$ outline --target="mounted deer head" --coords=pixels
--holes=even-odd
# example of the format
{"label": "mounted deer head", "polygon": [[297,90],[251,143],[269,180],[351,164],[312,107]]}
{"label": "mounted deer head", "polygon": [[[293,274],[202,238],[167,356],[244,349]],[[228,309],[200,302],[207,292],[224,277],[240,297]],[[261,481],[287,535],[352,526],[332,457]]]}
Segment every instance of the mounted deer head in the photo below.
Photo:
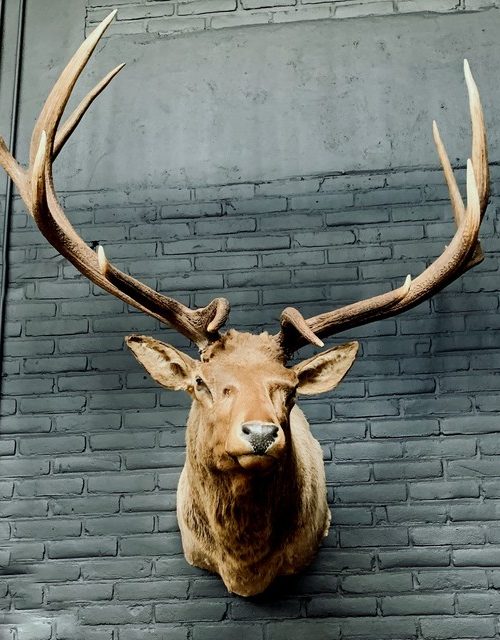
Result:
{"label": "mounted deer head", "polygon": [[52,178],[52,163],[94,99],[120,70],[123,64],[110,72],[82,101],[59,129],[59,124],[74,85],[113,16],[112,12],[84,42],[59,77],[44,106],[33,131],[28,169],[21,168],[0,138],[0,162],[15,184],[44,237],[86,277],[118,298],[174,328],[199,346],[201,354],[199,361],[151,337],[131,336],[125,340],[138,360],[162,387],[189,392],[193,402],[187,425],[187,458],[178,486],[178,516],[185,554],[190,563],[219,573],[230,591],[247,596],[262,592],[277,575],[296,573],[310,562],[329,526],[330,516],[326,499],[325,478],[320,446],[312,436],[305,417],[295,403],[295,396],[328,392],[338,384],[355,361],[357,342],[336,346],[290,368],[286,365],[292,354],[308,342],[323,348],[322,339],[344,330],[401,313],[427,299],[484,259],[477,235],[490,196],[485,129],[479,95],[466,61],[465,70],[472,123],[472,159],[467,162],[467,205],[463,202],[446,152],[434,122],[434,138],[449,190],[457,230],[449,245],[433,263],[413,280],[409,276],[399,289],[306,319],[294,308],[286,308],[281,315],[281,328],[277,335],[240,333],[234,330],[219,334],[229,315],[229,302],[218,297],[204,308],[193,310],[130,277],[108,262],[101,246],[96,253],[75,232],[57,199]]}

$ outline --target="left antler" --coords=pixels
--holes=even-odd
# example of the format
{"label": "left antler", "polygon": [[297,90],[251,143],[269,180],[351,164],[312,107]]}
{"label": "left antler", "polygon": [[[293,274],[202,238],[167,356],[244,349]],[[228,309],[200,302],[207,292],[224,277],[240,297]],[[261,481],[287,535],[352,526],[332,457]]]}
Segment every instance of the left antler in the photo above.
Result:
{"label": "left antler", "polygon": [[434,139],[447,183],[457,228],[455,235],[444,251],[432,264],[413,280],[408,276],[403,286],[392,291],[328,312],[306,319],[294,308],[286,308],[281,314],[281,329],[276,338],[285,353],[289,354],[308,343],[323,346],[322,338],[335,334],[347,329],[399,314],[429,298],[474,266],[482,261],[484,257],[478,238],[479,228],[489,200],[489,174],[485,125],[479,94],[466,59],[464,69],[468,93],[472,127],[472,160],[467,160],[467,207],[463,203],[450,162],[435,122],[433,124]]}
{"label": "left antler", "polygon": [[93,101],[125,65],[120,65],[107,74],[85,97],[63,125],[60,131],[56,130],[75,84],[104,32],[117,12],[113,11],[82,44],[63,71],[46,100],[32,134],[29,166],[26,170],[19,165],[0,137],[0,163],[17,187],[26,206],[45,238],[85,276],[100,287],[143,312],[154,317],[163,323],[171,325],[201,348],[218,337],[218,330],[226,321],[229,311],[229,302],[223,298],[217,298],[204,308],[192,310],[172,298],[160,294],[134,278],[120,271],[106,260],[103,248],[99,246],[97,255],[76,232],[67,218],[55,194],[52,171],[52,164],[65,143],[76,127]]}

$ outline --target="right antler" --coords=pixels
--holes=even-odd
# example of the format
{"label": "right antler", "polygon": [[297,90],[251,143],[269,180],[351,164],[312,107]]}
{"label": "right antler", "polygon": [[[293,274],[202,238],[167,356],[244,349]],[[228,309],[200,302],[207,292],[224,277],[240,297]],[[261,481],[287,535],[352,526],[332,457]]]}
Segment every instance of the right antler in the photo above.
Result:
{"label": "right antler", "polygon": [[306,319],[294,308],[286,308],[281,314],[281,329],[275,338],[287,356],[308,343],[323,346],[321,338],[333,335],[347,329],[399,314],[429,298],[456,279],[466,271],[482,261],[484,257],[478,238],[479,228],[489,200],[489,174],[485,125],[478,91],[466,59],[464,70],[468,92],[472,127],[472,159],[467,161],[467,208],[463,203],[451,165],[435,122],[433,128],[434,139],[447,183],[457,228],[455,235],[443,252],[432,264],[413,280],[408,276],[403,286],[389,292],[331,311]]}
{"label": "right antler", "polygon": [[192,310],[176,300],[158,293],[146,285],[119,270],[107,261],[102,247],[98,247],[97,255],[76,232],[67,218],[55,194],[51,165],[93,101],[125,65],[120,65],[107,74],[85,97],[58,132],[58,125],[75,84],[105,30],[116,15],[114,10],[89,36],[74,55],[56,82],[44,105],[34,128],[31,141],[29,166],[26,170],[19,165],[0,137],[0,162],[18,189],[25,204],[45,238],[85,276],[100,287],[143,312],[156,318],[161,322],[172,326],[203,349],[210,341],[217,339],[219,328],[226,322],[229,312],[229,302],[224,298],[217,298],[204,308]]}

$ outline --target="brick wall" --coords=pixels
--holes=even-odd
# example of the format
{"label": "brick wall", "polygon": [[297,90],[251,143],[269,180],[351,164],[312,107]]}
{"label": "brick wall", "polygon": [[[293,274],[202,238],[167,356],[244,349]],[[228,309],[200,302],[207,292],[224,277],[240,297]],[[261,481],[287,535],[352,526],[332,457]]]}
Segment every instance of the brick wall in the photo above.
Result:
{"label": "brick wall", "polygon": [[[188,400],[179,393],[163,391],[150,380],[124,346],[123,337],[132,332],[150,333],[183,349],[186,341],[96,289],[48,247],[16,199],[12,223],[0,446],[0,603],[2,640],[224,640],[239,636],[246,640],[447,638],[494,638],[500,629],[500,498],[498,285],[500,174],[492,163],[494,195],[483,226],[484,262],[439,296],[404,315],[345,333],[339,339],[357,338],[362,346],[354,368],[334,393],[300,402],[323,449],[334,525],[315,562],[302,576],[279,581],[269,594],[250,601],[228,595],[219,578],[189,567],[182,556],[175,515],[175,490],[184,455],[183,439]],[[440,252],[454,231],[441,172],[426,167],[342,174],[306,175],[268,182],[160,187],[126,194],[123,190],[62,192],[64,206],[88,242],[102,241],[111,259],[151,285],[192,305],[203,305],[215,295],[224,294],[232,303],[231,325],[243,330],[276,329],[279,313],[286,304],[298,305],[305,315],[378,293],[421,271]],[[186,8],[202,3],[115,3],[150,9],[167,5]]]}
{"label": "brick wall", "polygon": [[[310,637],[440,637],[492,637],[497,624],[499,565],[498,394],[498,234],[500,223],[494,197],[484,224],[485,262],[432,301],[396,319],[390,319],[344,334],[361,340],[359,360],[335,394],[301,402],[323,447],[334,526],[314,565],[300,578],[282,581],[272,594],[254,603],[228,596],[219,579],[188,567],[182,557],[175,516],[175,487],[182,462],[187,400],[152,383],[124,347],[123,336],[134,331],[152,333],[180,347],[184,340],[94,289],[44,243],[20,208],[16,207],[8,314],[0,468],[2,561],[9,575],[2,588],[24,621],[39,620],[35,631],[19,631],[19,637],[49,638],[52,615],[59,638],[74,637],[76,625],[88,625],[81,638],[182,638],[241,637],[266,639]],[[242,329],[275,328],[278,314],[285,304],[298,304],[306,315],[336,304],[375,294],[401,281],[407,272],[417,274],[442,248],[451,234],[450,213],[439,172],[413,172],[315,177],[269,183],[231,185],[180,191],[174,200],[166,194],[146,206],[132,205],[119,194],[65,194],[66,207],[90,241],[98,228],[101,240],[110,241],[109,256],[152,285],[199,306],[221,292],[233,302],[232,323]],[[60,620],[56,610],[70,611]]]}
{"label": "brick wall", "polygon": [[253,25],[329,19],[342,19],[415,13],[447,13],[484,10],[499,6],[498,0],[296,0],[144,0],[87,0],[87,23],[90,27],[102,20],[113,7],[118,9],[117,21],[109,31],[109,35],[122,34],[150,33],[164,35],[172,35],[185,32],[236,27],[244,25]]}

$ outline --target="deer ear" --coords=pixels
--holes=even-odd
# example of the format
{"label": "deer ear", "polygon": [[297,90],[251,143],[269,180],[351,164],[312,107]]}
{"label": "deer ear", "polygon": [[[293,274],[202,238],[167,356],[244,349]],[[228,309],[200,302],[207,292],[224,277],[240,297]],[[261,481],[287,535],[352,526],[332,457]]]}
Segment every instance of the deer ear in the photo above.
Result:
{"label": "deer ear", "polygon": [[126,343],[136,358],[144,367],[155,381],[166,388],[176,390],[186,390],[191,384],[191,376],[196,364],[196,361],[169,345],[148,336],[132,335],[125,338]]}
{"label": "deer ear", "polygon": [[293,369],[297,374],[299,381],[297,393],[305,395],[313,395],[328,391],[336,387],[343,378],[354,362],[359,345],[357,342],[350,342],[345,344],[334,347],[324,352],[310,358],[294,366]]}

